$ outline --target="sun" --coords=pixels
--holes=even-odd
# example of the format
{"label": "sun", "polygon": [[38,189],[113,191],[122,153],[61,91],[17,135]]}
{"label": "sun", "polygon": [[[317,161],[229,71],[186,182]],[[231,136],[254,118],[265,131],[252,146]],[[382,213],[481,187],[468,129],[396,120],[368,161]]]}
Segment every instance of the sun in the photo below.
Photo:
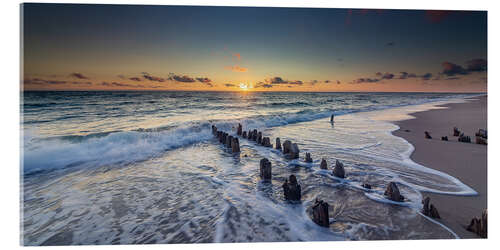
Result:
{"label": "sun", "polygon": [[244,91],[248,90],[248,85],[244,83],[240,83],[239,86],[241,90],[246,90]]}

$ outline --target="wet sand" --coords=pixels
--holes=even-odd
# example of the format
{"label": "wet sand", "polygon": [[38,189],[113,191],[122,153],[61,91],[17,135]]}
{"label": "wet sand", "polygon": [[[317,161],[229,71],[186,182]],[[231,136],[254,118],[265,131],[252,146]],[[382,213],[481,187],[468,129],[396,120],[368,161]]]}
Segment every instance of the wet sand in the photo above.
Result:
{"label": "wet sand", "polygon": [[[465,229],[473,217],[480,217],[483,210],[487,208],[487,146],[475,144],[475,132],[480,128],[487,129],[487,96],[473,98],[467,103],[450,104],[441,106],[448,108],[413,113],[414,119],[397,122],[401,129],[392,134],[405,138],[414,146],[415,150],[411,156],[412,160],[425,166],[450,174],[478,192],[478,196],[460,196],[426,193],[422,195],[431,197],[431,201],[437,208],[441,217],[440,221],[454,231],[462,238],[478,238],[478,236]],[[455,126],[466,135],[471,136],[472,143],[466,143],[458,142],[458,137],[453,136],[453,130]],[[424,131],[429,131],[433,139],[424,139]],[[441,141],[441,136],[448,136],[449,141]]]}

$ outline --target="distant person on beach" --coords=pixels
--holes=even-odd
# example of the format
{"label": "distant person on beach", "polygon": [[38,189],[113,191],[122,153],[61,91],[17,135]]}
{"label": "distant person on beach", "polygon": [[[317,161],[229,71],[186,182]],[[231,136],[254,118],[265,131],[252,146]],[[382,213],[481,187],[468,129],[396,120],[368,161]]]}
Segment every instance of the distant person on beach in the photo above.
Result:
{"label": "distant person on beach", "polygon": [[331,123],[334,123],[334,114],[332,113],[330,120]]}

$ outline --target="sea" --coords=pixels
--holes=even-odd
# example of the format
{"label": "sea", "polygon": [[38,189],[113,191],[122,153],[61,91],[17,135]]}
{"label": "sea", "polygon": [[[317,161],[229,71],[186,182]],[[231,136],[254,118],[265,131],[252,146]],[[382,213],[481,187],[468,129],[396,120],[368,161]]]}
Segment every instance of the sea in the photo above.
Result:
{"label": "sea", "polygon": [[[420,211],[423,191],[455,195],[475,195],[476,191],[452,176],[412,161],[409,157],[415,148],[404,139],[390,133],[400,128],[393,122],[410,118],[412,112],[441,108],[440,104],[464,102],[479,94],[433,93],[310,93],[241,91],[237,92],[83,91],[27,91],[21,93],[21,245],[41,245],[161,244],[170,243],[327,241],[354,240],[451,239],[459,237],[439,221],[424,216]],[[241,153],[232,153],[211,134],[211,125],[234,135],[239,122],[245,130],[258,129],[274,143],[276,137],[298,143],[301,158],[292,160],[286,159],[280,151],[240,138]],[[330,227],[320,227],[312,221],[311,208],[317,198],[329,203]],[[302,187],[302,200],[298,204],[284,200],[282,184],[293,173]],[[401,192],[407,199],[403,202],[392,202],[383,195],[388,182],[396,182]],[[262,181],[259,176],[259,162],[264,157],[272,162],[272,181]],[[336,159],[344,163],[347,178],[343,179],[331,175]],[[322,157],[328,162],[328,171],[319,168]],[[306,164],[303,156],[309,151],[314,161]],[[372,185],[371,190],[360,187],[364,182]],[[329,122],[334,113],[334,123]]]}

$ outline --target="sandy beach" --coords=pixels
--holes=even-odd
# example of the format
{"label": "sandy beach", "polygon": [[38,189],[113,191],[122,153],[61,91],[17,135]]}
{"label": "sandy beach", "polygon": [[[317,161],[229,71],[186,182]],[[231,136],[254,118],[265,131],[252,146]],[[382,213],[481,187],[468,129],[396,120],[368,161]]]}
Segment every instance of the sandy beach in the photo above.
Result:
{"label": "sandy beach", "polygon": [[[440,221],[449,227],[462,238],[479,238],[473,233],[469,232],[465,229],[473,217],[479,217],[483,210],[487,208],[487,146],[475,144],[475,133],[479,128],[487,129],[487,96],[473,98],[467,103],[450,104],[442,106],[448,108],[413,113],[414,119],[397,122],[401,129],[392,134],[405,138],[416,148],[411,157],[414,161],[431,168],[450,174],[478,192],[478,196],[460,196],[426,193],[422,195],[431,197],[431,203],[435,204],[442,218]],[[453,130],[455,126],[472,138],[472,143],[466,143],[458,142],[458,137],[453,137]],[[424,139],[424,131],[429,131],[433,139]],[[449,141],[442,141],[440,136],[448,136]]]}

